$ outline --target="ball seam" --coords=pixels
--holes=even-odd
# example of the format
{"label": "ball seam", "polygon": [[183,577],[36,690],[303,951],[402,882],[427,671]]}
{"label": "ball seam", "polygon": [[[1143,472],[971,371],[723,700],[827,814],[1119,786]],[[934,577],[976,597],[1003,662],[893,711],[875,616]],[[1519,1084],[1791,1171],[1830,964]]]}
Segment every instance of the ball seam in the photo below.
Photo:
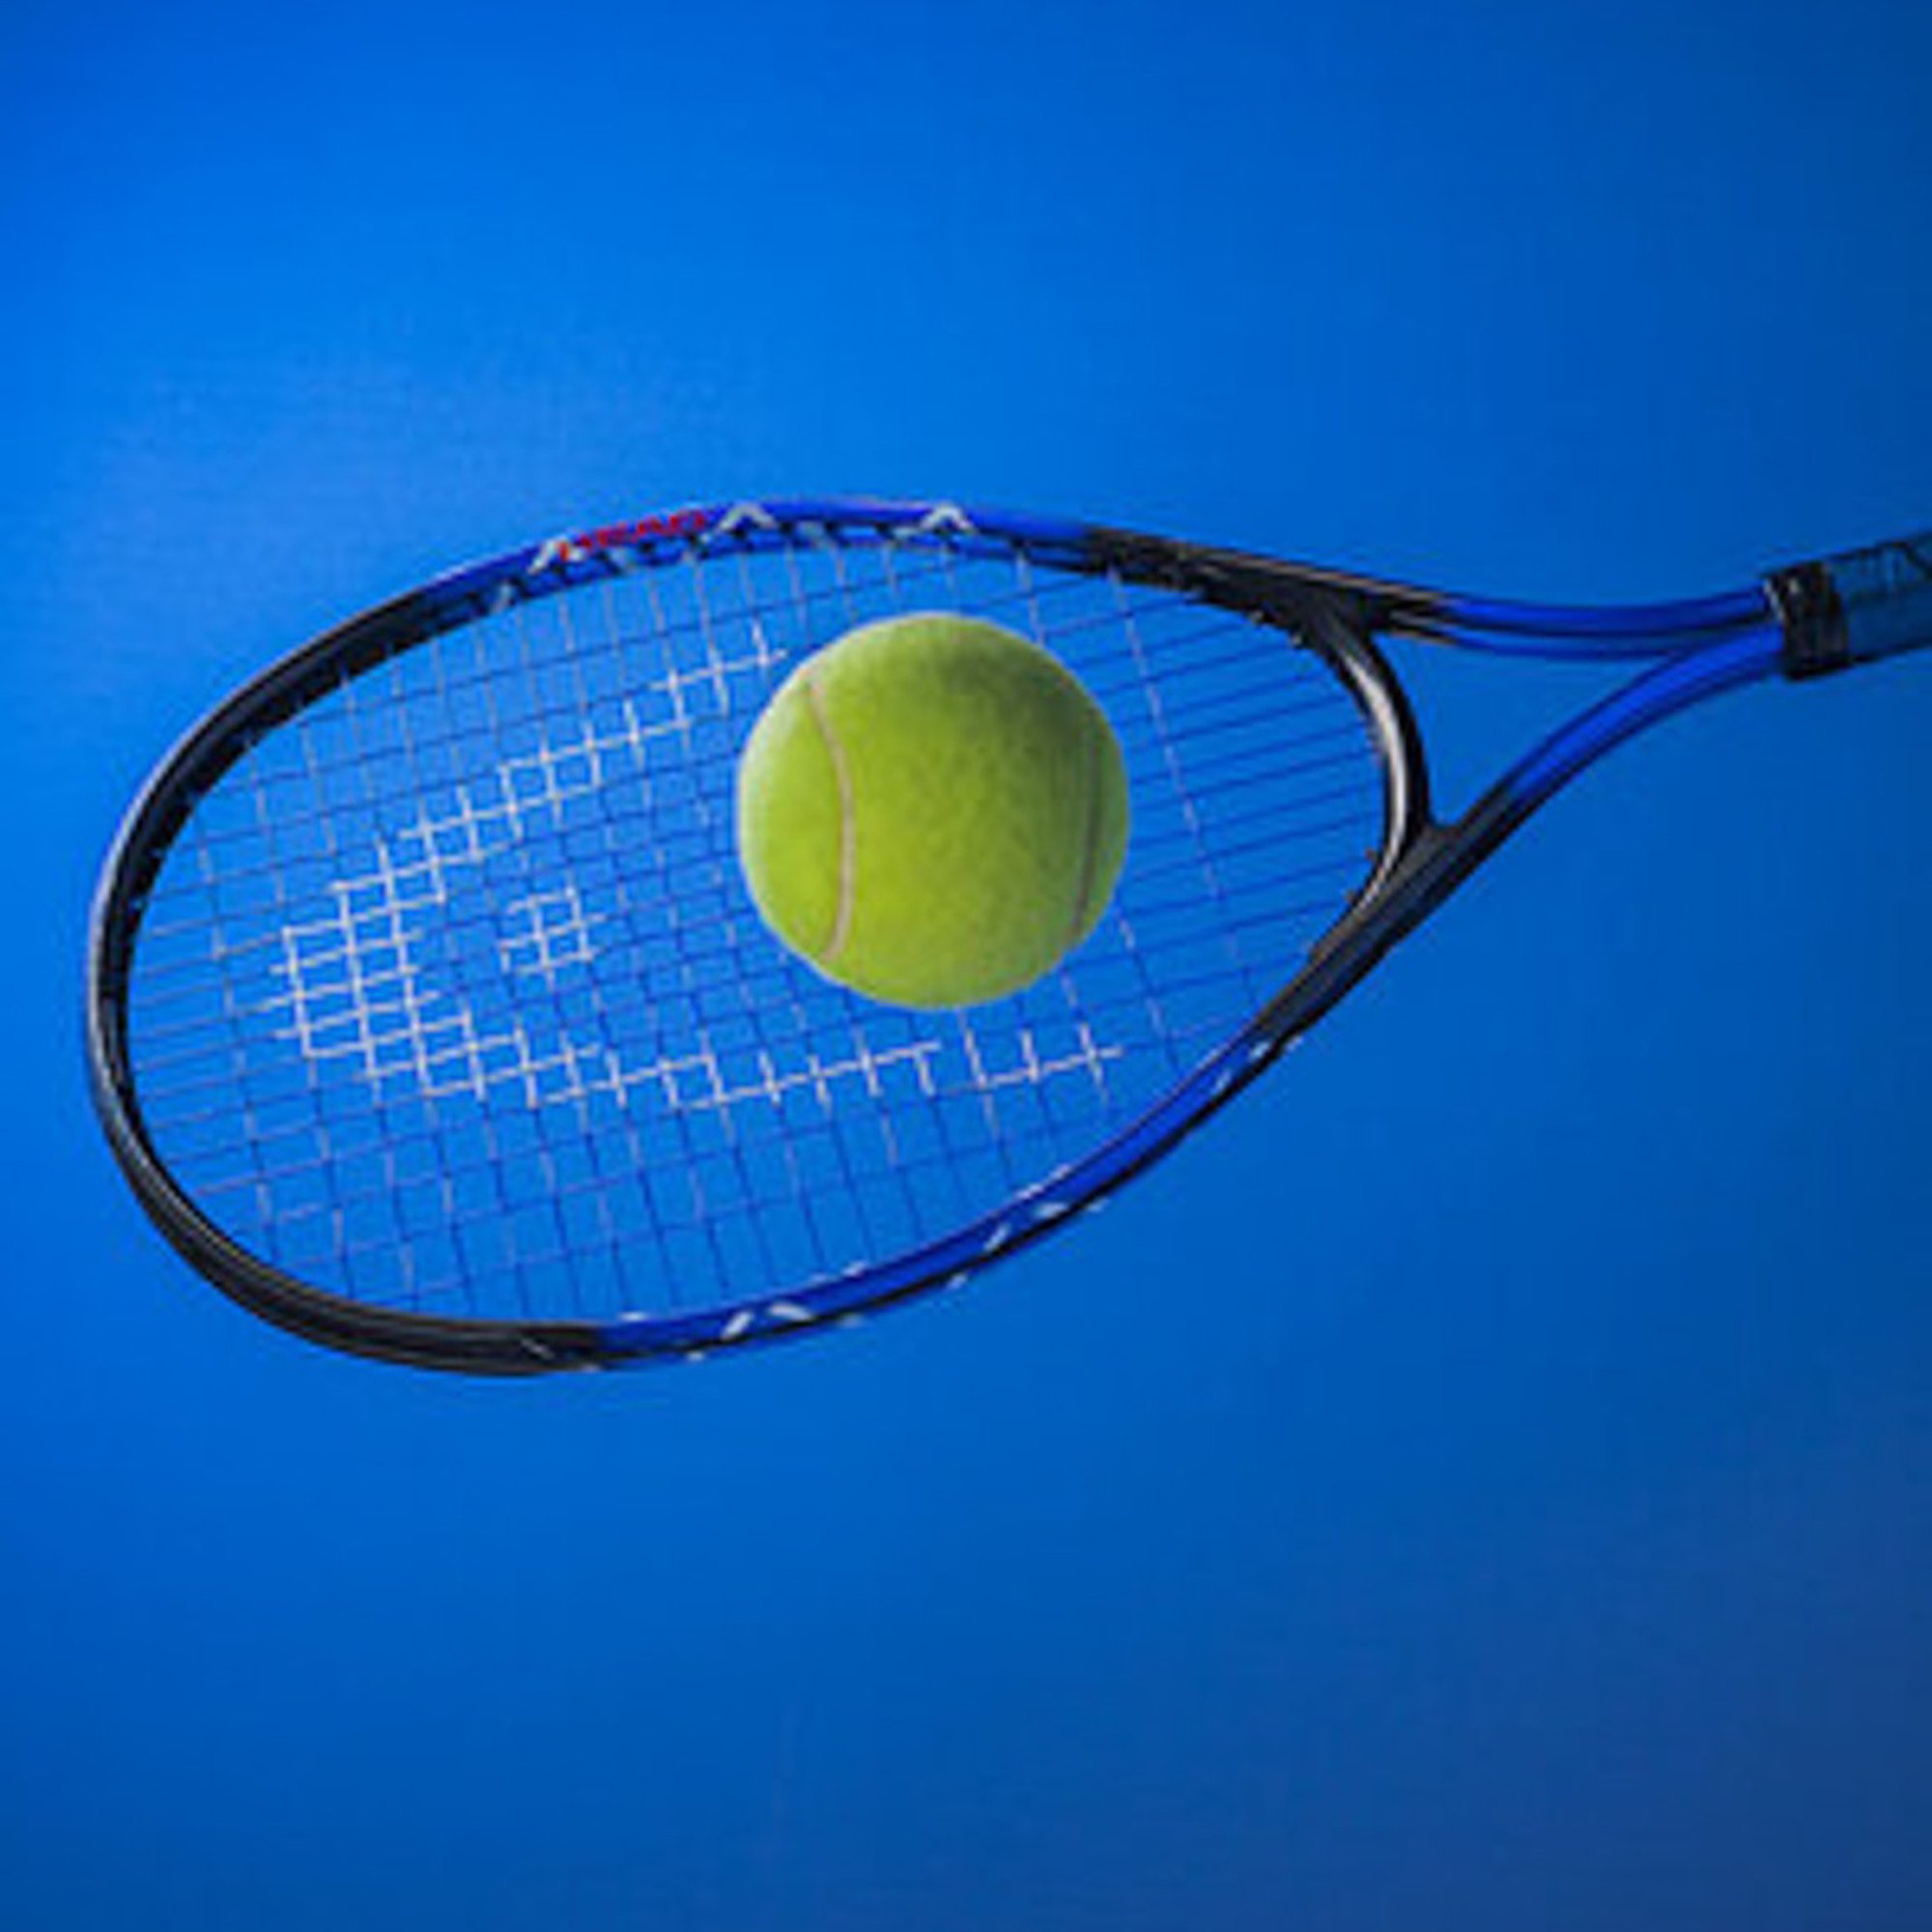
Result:
{"label": "ball seam", "polygon": [[815,679],[808,669],[799,678],[809,711],[824,743],[832,766],[838,802],[838,895],[832,931],[818,957],[822,965],[834,964],[849,939],[856,895],[856,821],[849,770],[841,743],[833,728]]}
{"label": "ball seam", "polygon": [[1064,958],[1083,933],[1089,901],[1094,891],[1100,817],[1099,804],[1100,750],[1096,733],[1087,732],[1085,767],[1085,821],[1082,858],[1071,916],[1060,952]]}

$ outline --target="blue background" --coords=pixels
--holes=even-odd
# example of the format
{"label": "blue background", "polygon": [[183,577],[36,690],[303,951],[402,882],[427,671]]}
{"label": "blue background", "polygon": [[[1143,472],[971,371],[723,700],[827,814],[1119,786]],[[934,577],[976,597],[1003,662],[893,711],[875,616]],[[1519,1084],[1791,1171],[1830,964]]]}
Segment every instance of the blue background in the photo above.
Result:
{"label": "blue background", "polygon": [[[1724,589],[1766,564],[1932,522],[1927,11],[1879,1],[1472,6],[1076,3],[906,8],[59,8],[26,0],[0,26],[8,301],[0,318],[0,777],[8,817],[0,1469],[0,1918],[13,1932],[720,1927],[729,1932],[1246,1932],[1246,1928],[1918,1928],[1932,1922],[1932,1191],[1930,662],[1728,700],[1647,739],[1563,802],[1247,1099],[1098,1219],[955,1297],[840,1338],[693,1370],[499,1387],[344,1361],[263,1328],[187,1276],[124,1193],[86,1105],[78,1036],[80,949],[91,879],[127,796],[174,733],[237,680],[327,622],[472,554],[693,497],[862,491],[951,496],[1088,515],[1504,594],[1582,600]],[[1475,667],[1419,675],[1451,799],[1593,681]]]}

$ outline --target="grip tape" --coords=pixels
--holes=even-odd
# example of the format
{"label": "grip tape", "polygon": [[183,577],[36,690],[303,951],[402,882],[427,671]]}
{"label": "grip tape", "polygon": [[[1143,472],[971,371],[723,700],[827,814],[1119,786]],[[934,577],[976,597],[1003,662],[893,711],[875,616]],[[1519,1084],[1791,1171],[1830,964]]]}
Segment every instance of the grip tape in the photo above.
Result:
{"label": "grip tape", "polygon": [[1766,590],[1785,631],[1784,669],[1791,678],[1810,677],[1932,644],[1932,535],[1876,545],[1774,573],[1766,580]]}

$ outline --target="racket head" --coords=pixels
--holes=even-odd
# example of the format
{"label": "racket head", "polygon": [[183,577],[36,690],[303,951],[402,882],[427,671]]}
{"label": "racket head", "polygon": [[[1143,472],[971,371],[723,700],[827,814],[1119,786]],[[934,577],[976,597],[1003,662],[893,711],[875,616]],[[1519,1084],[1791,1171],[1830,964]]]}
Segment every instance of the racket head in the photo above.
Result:
{"label": "racket head", "polygon": [[[336,1349],[426,1366],[510,1374],[688,1356],[817,1328],[971,1276],[1102,1200],[1236,1094],[1322,1005],[1295,993],[1325,938],[1354,919],[1428,822],[1426,775],[1411,717],[1372,635],[1428,621],[1429,594],[1085,525],[932,503],[837,500],[693,506],[524,547],[384,604],[292,653],[222,702],[164,758],[123,823],[97,891],[87,973],[90,1072],[109,1140],[147,1211],[200,1273],[258,1314]],[[790,667],[856,623],[900,610],[974,611],[1029,635],[1066,663],[1106,708],[1126,755],[1134,824],[1119,894],[1095,934],[1039,986],[964,1014],[903,1014],[829,984],[764,932],[736,872],[730,805],[737,750]]]}

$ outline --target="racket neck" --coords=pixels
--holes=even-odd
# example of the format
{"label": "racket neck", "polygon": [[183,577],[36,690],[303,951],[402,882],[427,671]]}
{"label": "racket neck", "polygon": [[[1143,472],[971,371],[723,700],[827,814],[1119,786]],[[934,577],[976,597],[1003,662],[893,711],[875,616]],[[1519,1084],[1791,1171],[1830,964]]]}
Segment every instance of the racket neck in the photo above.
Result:
{"label": "racket neck", "polygon": [[1489,787],[1459,818],[1447,823],[1432,821],[1417,832],[1371,905],[1332,936],[1338,952],[1358,952],[1366,948],[1371,961],[1428,916],[1542,806],[1616,747],[1658,723],[1702,700],[1773,677],[1782,667],[1783,637],[1777,627],[1768,625],[1653,667],[1555,730]]}

